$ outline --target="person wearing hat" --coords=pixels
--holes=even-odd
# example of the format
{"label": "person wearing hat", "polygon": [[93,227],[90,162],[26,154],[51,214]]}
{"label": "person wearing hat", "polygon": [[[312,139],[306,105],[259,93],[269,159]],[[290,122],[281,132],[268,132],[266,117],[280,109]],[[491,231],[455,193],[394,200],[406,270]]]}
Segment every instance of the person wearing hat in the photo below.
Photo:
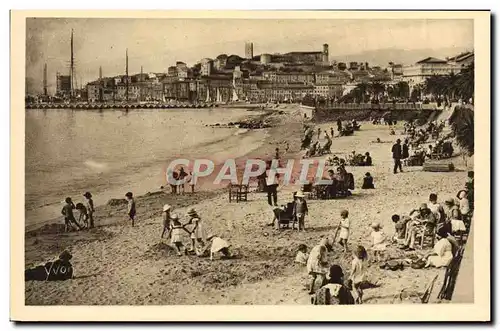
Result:
{"label": "person wearing hat", "polygon": [[393,170],[394,174],[396,174],[398,169],[402,172],[403,172],[401,163],[402,153],[401,140],[397,139],[396,143],[392,146],[392,155],[394,162],[394,166]]}
{"label": "person wearing hat", "polygon": [[201,217],[197,213],[194,208],[190,208],[187,213],[189,220],[185,225],[191,224],[195,224],[191,231],[190,239],[191,237],[191,247],[190,252],[195,252],[197,247],[200,249],[206,244],[204,244],[205,238],[205,234],[203,225]]}
{"label": "person wearing hat", "polygon": [[408,250],[414,250],[414,246],[416,238],[417,233],[424,229],[428,232],[433,232],[437,225],[437,220],[434,213],[429,209],[426,203],[423,203],[418,210],[413,210],[410,214],[412,220],[408,224],[408,228],[403,249]]}
{"label": "person wearing hat", "polygon": [[326,275],[328,271],[327,266],[328,264],[326,259],[327,255],[328,238],[323,238],[318,245],[314,246],[311,251],[308,258],[307,263],[307,269],[308,273],[311,277],[311,282],[309,294],[313,294],[316,281],[319,276],[321,282],[321,286],[323,286],[326,279]]}
{"label": "person wearing hat", "polygon": [[170,237],[171,235],[171,244],[176,248],[178,256],[182,256],[182,250],[184,246],[182,240],[182,231],[186,231],[186,232],[190,233],[179,220],[179,218],[176,213],[171,215],[171,219],[172,225],[169,234]]}
{"label": "person wearing hat", "polygon": [[89,223],[89,228],[93,228],[94,226],[94,222],[93,213],[95,212],[94,205],[91,193],[90,192],[86,192],[82,195],[86,198],[86,206]]}
{"label": "person wearing hat", "polygon": [[305,231],[305,217],[308,213],[308,208],[304,193],[300,190],[299,192],[295,194],[295,196],[292,214],[292,219],[294,220],[292,225],[292,229],[295,228],[295,221],[298,221],[298,231],[302,230]]}
{"label": "person wearing hat", "polygon": [[67,197],[65,200],[65,204],[62,209],[60,213],[64,216],[65,224],[65,231],[68,232],[74,223],[78,228],[80,230],[83,228],[77,222],[74,216],[73,211],[75,208],[75,206],[71,198]]}
{"label": "person wearing hat", "polygon": [[136,211],[136,206],[135,201],[133,197],[133,193],[132,192],[128,192],[124,195],[126,196],[128,202],[127,213],[128,216],[131,221],[132,226],[134,226]]}
{"label": "person wearing hat", "polygon": [[380,262],[383,258],[383,252],[385,251],[387,244],[387,238],[385,234],[381,229],[381,225],[377,222],[373,222],[371,225],[372,231],[370,235],[372,239],[372,248],[374,255],[374,259],[378,262]]}
{"label": "person wearing hat", "polygon": [[224,258],[231,258],[231,254],[229,248],[230,248],[230,244],[225,240],[221,238],[216,235],[211,234],[207,239],[207,244],[203,250],[199,252],[199,256],[201,256],[208,248],[209,245],[210,249],[210,260],[212,261],[214,257],[214,254],[218,253],[222,254]]}
{"label": "person wearing hat", "polygon": [[321,288],[316,293],[315,297],[311,298],[311,303],[315,305],[351,305],[355,303],[351,292],[344,284],[344,273],[341,267],[335,264],[330,267],[329,272],[329,276],[326,284]]}
{"label": "person wearing hat", "polygon": [[161,238],[163,238],[165,233],[170,233],[171,223],[171,206],[167,204],[166,203],[163,207],[162,217],[163,219],[163,228],[161,236]]}

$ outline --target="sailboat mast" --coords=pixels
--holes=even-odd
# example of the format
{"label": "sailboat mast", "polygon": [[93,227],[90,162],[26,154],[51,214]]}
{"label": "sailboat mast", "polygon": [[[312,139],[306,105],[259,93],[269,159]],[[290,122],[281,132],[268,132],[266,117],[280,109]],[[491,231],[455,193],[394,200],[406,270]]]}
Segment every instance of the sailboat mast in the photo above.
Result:
{"label": "sailboat mast", "polygon": [[70,61],[70,97],[73,97],[74,95],[74,54],[73,35],[73,29],[71,30],[70,49],[71,56]]}
{"label": "sailboat mast", "polygon": [[127,103],[129,99],[129,82],[128,65],[128,47],[126,50],[126,99]]}
{"label": "sailboat mast", "polygon": [[143,74],[143,67],[141,64],[141,68],[140,81],[141,83],[139,87],[139,93],[140,91],[139,97],[139,101],[142,101],[142,90]]}
{"label": "sailboat mast", "polygon": [[43,90],[44,96],[47,96],[48,92],[47,94],[47,65],[45,62],[44,66],[43,75]]}

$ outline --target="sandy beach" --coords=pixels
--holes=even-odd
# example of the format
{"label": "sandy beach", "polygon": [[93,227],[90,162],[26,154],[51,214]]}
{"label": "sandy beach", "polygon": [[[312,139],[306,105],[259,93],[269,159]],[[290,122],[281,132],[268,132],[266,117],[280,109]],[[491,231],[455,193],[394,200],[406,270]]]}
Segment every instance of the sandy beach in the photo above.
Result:
{"label": "sandy beach", "polygon": [[[96,229],[62,234],[63,222],[25,233],[25,263],[27,267],[43,263],[67,247],[73,254],[74,279],[61,282],[25,282],[26,305],[162,305],[185,304],[311,304],[307,289],[309,279],[305,267],[293,263],[298,245],[304,243],[311,249],[322,237],[332,234],[339,221],[339,214],[342,209],[349,209],[351,222],[350,249],[359,244],[370,246],[370,224],[375,221],[380,222],[385,233],[390,236],[394,233],[391,214],[405,214],[428,200],[429,193],[437,193],[440,202],[455,195],[464,185],[467,174],[460,156],[445,161],[455,163],[457,171],[443,173],[423,172],[420,167],[404,168],[405,172],[396,175],[392,173],[391,145],[395,139],[404,136],[389,136],[389,127],[362,122],[361,129],[352,136],[333,138],[332,154],[345,156],[353,151],[360,153],[370,152],[374,165],[370,167],[347,167],[347,171],[354,174],[356,186],[351,197],[335,200],[309,200],[309,214],[306,219],[307,232],[286,230],[276,231],[269,224],[273,217],[265,193],[250,192],[248,202],[229,203],[226,190],[222,189],[205,190],[194,194],[172,195],[168,192],[158,191],[137,198],[138,226],[132,227],[126,222],[125,205],[99,207],[96,212]],[[194,207],[203,219],[208,233],[216,234],[229,242],[236,258],[228,260],[213,260],[191,256],[177,257],[168,240],[159,238],[162,230],[161,208],[164,203],[170,204],[185,223],[187,207]],[[377,263],[369,265],[369,280],[377,286],[366,290],[364,300],[366,304],[400,302],[399,295],[403,289],[407,298],[404,303],[418,302],[416,295],[424,292],[427,285],[437,275],[444,276],[444,269],[405,269],[401,271],[381,270]],[[271,155],[277,146],[284,150],[283,141],[289,141],[291,151],[282,158],[298,158],[302,126],[300,112],[291,106],[284,109],[284,114],[271,115],[278,125],[268,130],[261,147],[249,153],[246,157],[261,157]],[[339,263],[347,273],[350,269],[351,255],[342,252],[337,244],[328,256],[330,264]],[[279,187],[278,204],[291,201],[291,194],[299,187],[290,185]],[[370,172],[375,180],[375,190],[360,190],[364,172]],[[385,254],[392,258],[410,256],[416,252],[404,252],[391,245]],[[336,127],[335,123],[319,123],[322,130]],[[433,297],[439,292],[439,279],[433,291]],[[388,143],[372,143],[377,137]],[[185,244],[190,243],[186,233]],[[397,135],[403,129],[397,127]]]}

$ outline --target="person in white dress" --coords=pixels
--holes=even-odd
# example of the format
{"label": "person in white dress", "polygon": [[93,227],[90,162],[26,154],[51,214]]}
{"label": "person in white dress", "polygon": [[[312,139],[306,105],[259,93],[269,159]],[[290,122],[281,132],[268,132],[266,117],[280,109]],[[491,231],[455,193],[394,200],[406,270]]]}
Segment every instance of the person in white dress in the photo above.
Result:
{"label": "person in white dress", "polygon": [[231,254],[229,250],[230,246],[230,244],[225,240],[221,238],[216,235],[211,235],[207,237],[207,244],[203,249],[198,251],[197,254],[200,257],[205,255],[205,254],[208,250],[210,247],[210,260],[213,260],[214,256],[214,254],[218,253],[222,254],[224,258],[231,258]]}
{"label": "person in white dress", "polygon": [[169,235],[167,235],[167,239],[170,234],[171,240],[171,244],[174,245],[177,251],[177,255],[180,256],[182,255],[182,249],[184,246],[182,240],[182,235],[183,231],[185,231],[189,233],[189,231],[185,229],[185,228],[179,220],[178,216],[176,214],[172,214],[170,218],[172,222]]}
{"label": "person in white dress", "polygon": [[426,256],[426,263],[425,267],[431,267],[431,266],[439,268],[442,267],[447,267],[451,262],[453,258],[453,247],[448,238],[447,240],[448,234],[444,228],[440,228],[437,233],[438,240],[434,247],[433,252]]}
{"label": "person in white dress", "polygon": [[346,210],[342,210],[340,215],[341,215],[340,227],[339,234],[339,242],[344,249],[344,252],[347,252],[347,242],[349,237],[350,227],[350,221],[348,217],[350,213]]}
{"label": "person in white dress", "polygon": [[191,247],[190,251],[194,253],[197,249],[201,249],[205,245],[205,241],[206,237],[205,235],[204,228],[202,220],[195,210],[194,208],[190,208],[187,213],[189,220],[187,224],[194,224],[194,225],[191,231]]}
{"label": "person in white dress", "polygon": [[385,234],[381,229],[381,225],[377,222],[373,222],[371,225],[372,231],[370,237],[371,235],[372,241],[372,248],[374,255],[374,259],[378,262],[379,262],[383,259],[383,255],[386,249],[387,243],[387,238]]}

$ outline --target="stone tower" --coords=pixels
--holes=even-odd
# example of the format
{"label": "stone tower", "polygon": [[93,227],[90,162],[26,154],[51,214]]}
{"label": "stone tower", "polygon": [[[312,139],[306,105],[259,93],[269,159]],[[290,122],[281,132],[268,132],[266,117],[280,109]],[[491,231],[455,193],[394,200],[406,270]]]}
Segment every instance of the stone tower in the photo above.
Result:
{"label": "stone tower", "polygon": [[323,43],[323,57],[322,62],[325,64],[329,64],[329,45],[325,43],[324,45]]}

